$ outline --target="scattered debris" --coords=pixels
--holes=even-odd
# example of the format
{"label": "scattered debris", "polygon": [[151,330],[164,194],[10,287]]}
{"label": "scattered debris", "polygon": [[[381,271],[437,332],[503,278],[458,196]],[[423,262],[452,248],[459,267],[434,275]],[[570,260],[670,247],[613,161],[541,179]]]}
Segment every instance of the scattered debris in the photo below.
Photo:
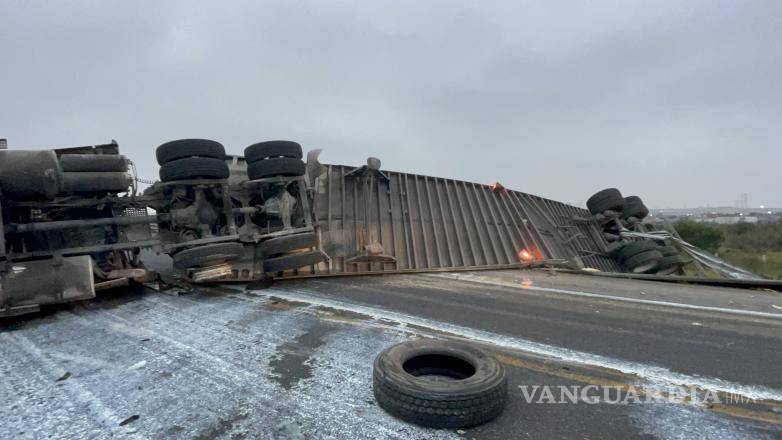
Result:
{"label": "scattered debris", "polygon": [[135,421],[139,419],[141,417],[138,415],[133,415],[131,416],[119,423],[119,426],[124,426]]}
{"label": "scattered debris", "polygon": [[136,370],[140,369],[146,366],[147,362],[148,361],[144,360],[132,365],[129,367],[128,368],[129,371]]}

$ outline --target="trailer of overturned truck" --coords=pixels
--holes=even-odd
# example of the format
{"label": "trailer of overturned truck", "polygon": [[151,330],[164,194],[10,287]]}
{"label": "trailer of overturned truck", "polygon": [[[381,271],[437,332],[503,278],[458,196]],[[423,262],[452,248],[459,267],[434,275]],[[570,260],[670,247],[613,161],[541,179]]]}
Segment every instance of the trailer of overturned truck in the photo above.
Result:
{"label": "trailer of overturned truck", "polygon": [[[585,209],[505,188],[500,183],[484,184],[383,170],[379,158],[369,158],[362,166],[326,165],[319,162],[319,149],[304,155],[300,144],[289,141],[264,141],[245,148],[243,156],[226,154],[222,144],[206,139],[182,139],[161,144],[156,151],[160,180],[140,192],[134,162],[120,154],[118,144],[44,150],[0,150],[0,317],[37,311],[42,305],[94,298],[96,291],[150,281],[153,276],[138,256],[143,248],[171,255],[174,275],[188,282],[247,282],[261,279],[505,268],[544,264],[611,273],[675,275],[698,253],[686,253],[674,234],[656,231],[642,220],[649,214],[639,197],[623,197],[617,189],[602,190],[589,199]],[[730,267],[727,272],[750,277],[739,269]]]}

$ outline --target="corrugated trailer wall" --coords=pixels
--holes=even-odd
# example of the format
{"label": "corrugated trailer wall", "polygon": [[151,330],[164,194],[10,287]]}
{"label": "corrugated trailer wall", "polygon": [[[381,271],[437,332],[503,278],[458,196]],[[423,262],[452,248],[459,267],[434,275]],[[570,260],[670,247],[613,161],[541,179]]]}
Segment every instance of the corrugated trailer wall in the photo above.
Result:
{"label": "corrugated trailer wall", "polygon": [[586,210],[519,192],[501,189],[496,191],[489,186],[457,180],[385,171],[381,173],[337,165],[326,165],[324,174],[317,178],[314,205],[315,221],[319,228],[324,250],[332,260],[309,270],[301,269],[297,275],[318,274],[372,273],[519,267],[519,251],[526,249],[531,255],[545,259],[572,259],[578,256],[585,266],[607,271],[619,271],[614,262],[603,255],[606,243]]}

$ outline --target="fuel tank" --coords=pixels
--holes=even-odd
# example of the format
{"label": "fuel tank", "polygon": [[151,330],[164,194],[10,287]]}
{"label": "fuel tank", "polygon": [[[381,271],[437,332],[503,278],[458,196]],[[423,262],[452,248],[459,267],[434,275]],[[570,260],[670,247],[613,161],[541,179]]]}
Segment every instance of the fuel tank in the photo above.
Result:
{"label": "fuel tank", "polygon": [[16,200],[52,200],[57,194],[61,185],[62,174],[59,162],[54,151],[50,150],[0,150],[0,188],[4,197]]}

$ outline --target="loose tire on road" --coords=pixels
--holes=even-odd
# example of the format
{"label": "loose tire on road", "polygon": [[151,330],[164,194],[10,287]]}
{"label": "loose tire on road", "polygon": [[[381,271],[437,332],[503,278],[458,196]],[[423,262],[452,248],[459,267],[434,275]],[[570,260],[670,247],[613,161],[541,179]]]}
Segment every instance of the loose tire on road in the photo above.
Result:
{"label": "loose tire on road", "polygon": [[263,264],[264,271],[268,273],[277,273],[292,269],[297,269],[302,267],[315,265],[323,261],[325,257],[323,255],[320,251],[312,251],[310,252],[295,253],[265,260]]}
{"label": "loose tire on road", "polygon": [[656,250],[646,250],[648,251],[641,252],[627,259],[623,265],[624,268],[629,271],[635,273],[644,273],[649,272],[657,268],[661,259],[663,258],[661,253]]}
{"label": "loose tire on road", "polygon": [[247,171],[249,179],[253,180],[277,176],[300,176],[304,174],[306,167],[304,162],[299,159],[282,157],[256,161],[248,165]]}
{"label": "loose tire on road", "polygon": [[418,340],[400,344],[386,349],[375,359],[373,374],[373,392],[378,405],[392,415],[414,424],[435,428],[459,428],[475,426],[488,422],[501,414],[507,402],[507,380],[504,367],[494,358],[472,346],[463,343],[429,340]]}
{"label": "loose tire on road", "polygon": [[317,245],[317,235],[313,233],[305,233],[272,238],[259,244],[259,248],[263,257],[268,258],[278,255],[305,248],[311,248]]}
{"label": "loose tire on road", "polygon": [[224,179],[228,178],[230,172],[228,166],[225,161],[213,158],[197,157],[190,157],[172,161],[165,164],[160,167],[159,173],[161,181],[166,182],[171,181],[202,178],[217,179]]}
{"label": "loose tire on road", "polygon": [[619,212],[623,211],[625,200],[619,190],[615,188],[610,188],[601,191],[595,194],[587,200],[587,209],[594,215],[599,214],[609,210]]}
{"label": "loose tire on road", "polygon": [[159,146],[156,151],[156,157],[159,165],[163,165],[169,162],[180,159],[190,157],[207,157],[221,160],[225,160],[225,150],[223,145],[215,141],[204,139],[182,139],[165,143]]}
{"label": "loose tire on road", "polygon": [[229,243],[220,243],[210,244],[180,251],[173,255],[173,264],[175,268],[183,270],[188,268],[205,267],[219,264],[239,258],[243,253],[243,245],[239,243],[231,242]]}
{"label": "loose tire on road", "polygon": [[302,159],[303,155],[301,145],[293,141],[276,140],[256,143],[247,147],[244,152],[245,159],[247,164],[270,158],[284,157],[296,159]]}

